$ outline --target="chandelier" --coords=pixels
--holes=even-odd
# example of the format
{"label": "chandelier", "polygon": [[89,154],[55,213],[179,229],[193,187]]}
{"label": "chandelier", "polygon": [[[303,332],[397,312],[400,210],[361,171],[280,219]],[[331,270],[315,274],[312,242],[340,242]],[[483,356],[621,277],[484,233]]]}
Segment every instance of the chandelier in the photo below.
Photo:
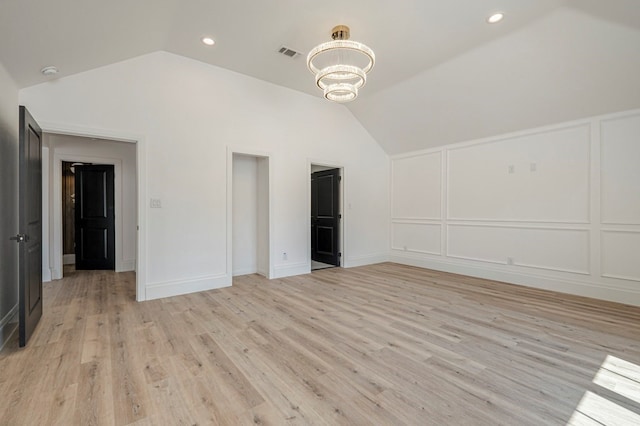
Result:
{"label": "chandelier", "polygon": [[375,63],[375,56],[373,51],[364,44],[349,40],[350,34],[349,28],[343,24],[333,28],[331,36],[333,40],[321,44],[312,49],[307,56],[307,65],[309,69],[315,76],[316,84],[319,89],[323,90],[324,96],[328,100],[342,103],[354,100],[358,95],[358,90],[366,84],[367,74],[373,67]]}

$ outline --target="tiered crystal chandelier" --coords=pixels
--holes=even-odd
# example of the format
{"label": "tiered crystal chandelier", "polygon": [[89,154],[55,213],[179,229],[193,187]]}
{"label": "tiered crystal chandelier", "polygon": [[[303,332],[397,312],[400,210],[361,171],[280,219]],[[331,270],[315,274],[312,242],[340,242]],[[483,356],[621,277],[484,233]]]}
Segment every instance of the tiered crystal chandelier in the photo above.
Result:
{"label": "tiered crystal chandelier", "polygon": [[309,69],[315,76],[317,86],[322,90],[326,99],[336,102],[348,102],[354,100],[358,95],[358,90],[366,84],[367,74],[373,67],[375,63],[375,56],[373,51],[364,44],[349,40],[350,35],[349,28],[343,24],[333,28],[331,36],[333,40],[320,44],[310,51],[307,58],[307,65]]}

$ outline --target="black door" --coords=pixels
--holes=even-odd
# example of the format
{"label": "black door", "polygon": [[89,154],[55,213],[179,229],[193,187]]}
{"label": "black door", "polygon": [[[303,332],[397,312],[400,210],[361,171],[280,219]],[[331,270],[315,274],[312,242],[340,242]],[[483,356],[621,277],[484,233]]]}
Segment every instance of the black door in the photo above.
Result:
{"label": "black door", "polygon": [[111,270],[115,269],[115,226],[114,203],[114,165],[84,165],[75,167],[75,250],[76,270]]}
{"label": "black door", "polygon": [[312,173],[311,179],[311,254],[312,260],[340,267],[339,238],[339,223],[340,219],[339,206],[339,197],[340,183],[339,168]]}
{"label": "black door", "polygon": [[42,166],[41,162],[42,144],[42,133],[40,128],[28,111],[24,106],[19,106],[19,234],[15,238],[20,245],[19,254],[19,343],[21,347],[25,346],[36,327],[42,315],[43,304],[42,299]]}

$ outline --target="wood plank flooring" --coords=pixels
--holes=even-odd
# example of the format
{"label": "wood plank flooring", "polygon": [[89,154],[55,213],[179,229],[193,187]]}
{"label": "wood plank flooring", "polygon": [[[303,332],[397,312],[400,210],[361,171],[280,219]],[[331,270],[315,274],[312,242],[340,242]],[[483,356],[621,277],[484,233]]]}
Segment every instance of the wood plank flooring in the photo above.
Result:
{"label": "wood plank flooring", "polygon": [[27,348],[19,349],[14,338],[0,355],[0,425],[234,425],[238,424],[453,425],[544,425],[633,423],[640,418],[640,308],[565,295],[428,270],[387,263],[352,269],[326,269],[313,274],[270,281],[256,275],[237,277],[230,288],[141,303],[134,302],[134,274],[103,271],[74,272],[62,280],[45,284],[45,314]]}

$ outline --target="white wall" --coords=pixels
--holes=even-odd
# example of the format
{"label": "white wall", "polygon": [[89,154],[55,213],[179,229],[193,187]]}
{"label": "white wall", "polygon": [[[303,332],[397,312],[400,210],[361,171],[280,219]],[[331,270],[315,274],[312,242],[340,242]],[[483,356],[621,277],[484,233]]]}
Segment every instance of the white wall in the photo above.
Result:
{"label": "white wall", "polygon": [[18,88],[6,71],[4,67],[0,62],[0,204],[0,349],[3,345],[9,329],[7,324],[15,322],[17,314],[18,292],[18,244],[14,241],[9,241],[10,237],[18,234]]}
{"label": "white wall", "polygon": [[233,155],[233,221],[233,276],[256,273],[258,269],[258,162],[256,157],[241,155]]}
{"label": "white wall", "polygon": [[631,111],[507,135],[391,157],[391,259],[398,262],[632,304],[640,305],[640,169],[640,111]]}
{"label": "white wall", "polygon": [[[390,155],[399,154],[592,116],[640,107],[640,56],[638,52],[640,33],[638,26],[625,25],[603,18],[604,14],[593,16],[571,7],[562,7],[502,36],[417,73],[413,77],[380,91],[363,90],[362,102],[353,102],[348,107]],[[609,8],[619,14],[621,2],[638,10],[637,1],[613,1]],[[606,2],[573,0],[571,4],[587,8],[599,3],[604,10]],[[506,21],[497,25],[510,25],[508,15]],[[485,26],[490,33],[497,26]],[[636,14],[630,20],[640,21]],[[450,45],[442,43],[449,51]]]}
{"label": "white wall", "polygon": [[49,146],[48,152],[49,164],[43,188],[48,188],[48,210],[43,218],[43,222],[48,222],[48,258],[43,250],[44,270],[50,270],[49,277],[56,280],[62,277],[63,252],[62,254],[61,175],[62,161],[75,161],[98,164],[113,164],[115,173],[115,218],[116,226],[115,233],[116,271],[130,271],[135,269],[136,261],[137,219],[136,162],[136,145],[132,143],[95,139],[66,135],[44,133],[43,141]]}
{"label": "white wall", "polygon": [[[226,247],[226,155],[227,147],[272,152],[272,236],[271,266],[276,277],[308,272],[308,158],[315,158],[332,165],[338,158],[349,172],[345,196],[351,205],[345,217],[348,243],[345,264],[349,266],[386,260],[388,253],[388,157],[345,107],[216,67],[164,52],[157,52],[130,60],[21,90],[20,98],[44,128],[71,128],[95,133],[137,135],[144,139],[145,157],[139,156],[146,170],[141,171],[139,193],[162,201],[162,209],[148,209],[149,200],[145,200],[140,222],[142,243],[148,250],[137,277],[143,276],[140,300],[230,285],[232,270],[227,270]],[[281,252],[288,252],[287,260],[283,259]]]}

